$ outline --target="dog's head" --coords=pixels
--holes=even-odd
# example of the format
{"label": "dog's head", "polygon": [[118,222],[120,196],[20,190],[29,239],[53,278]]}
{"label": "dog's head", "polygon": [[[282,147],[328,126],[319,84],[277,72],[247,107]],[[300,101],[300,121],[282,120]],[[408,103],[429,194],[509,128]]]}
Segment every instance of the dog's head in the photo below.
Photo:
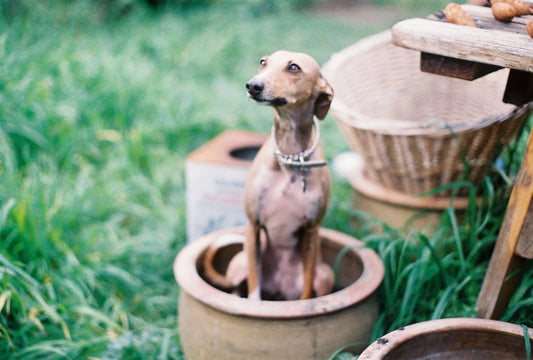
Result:
{"label": "dog's head", "polygon": [[306,54],[283,51],[277,51],[271,55],[263,57],[260,61],[259,73],[250,80],[246,85],[248,96],[257,102],[277,107],[295,108],[305,106],[312,106],[314,114],[321,120],[325,117],[329,109],[333,96],[333,90],[320,73],[320,67],[313,58]]}

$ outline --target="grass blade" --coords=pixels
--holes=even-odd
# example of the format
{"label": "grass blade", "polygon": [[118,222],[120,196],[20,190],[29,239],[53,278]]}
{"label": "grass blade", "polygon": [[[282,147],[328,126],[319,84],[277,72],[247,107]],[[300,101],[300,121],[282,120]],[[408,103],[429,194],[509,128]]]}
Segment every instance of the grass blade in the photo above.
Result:
{"label": "grass blade", "polygon": [[451,206],[446,209],[446,212],[450,221],[453,238],[454,239],[458,257],[462,268],[464,268],[465,262],[465,258],[463,250],[462,239],[459,229],[455,210]]}
{"label": "grass blade", "polygon": [[522,325],[524,335],[525,351],[526,349],[527,360],[531,360],[531,339],[529,335],[529,331],[527,326],[526,325]]}

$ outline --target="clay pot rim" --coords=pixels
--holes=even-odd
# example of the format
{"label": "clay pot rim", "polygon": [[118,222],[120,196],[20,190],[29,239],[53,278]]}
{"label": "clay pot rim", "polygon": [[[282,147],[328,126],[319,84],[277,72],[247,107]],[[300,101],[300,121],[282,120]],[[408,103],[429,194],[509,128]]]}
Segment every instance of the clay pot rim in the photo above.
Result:
{"label": "clay pot rim", "polygon": [[[524,333],[522,326],[514,324],[496,320],[473,318],[448,318],[444,319],[431,320],[413,324],[400,328],[389,333],[380,338],[375,341],[361,353],[359,359],[363,360],[368,359],[380,359],[392,352],[397,347],[404,345],[414,338],[431,334],[442,333],[449,331],[479,331],[503,334],[508,334],[523,337]],[[533,329],[528,329],[530,337],[533,337]]]}
{"label": "clay pot rim", "polygon": [[180,251],[174,263],[174,275],[182,291],[186,291],[190,296],[207,305],[219,310],[236,315],[253,317],[277,319],[286,318],[301,318],[321,315],[327,313],[339,311],[364,300],[372,295],[380,285],[384,276],[384,266],[376,253],[372,250],[364,247],[364,243],[350,236],[334,230],[324,228],[320,228],[319,233],[324,240],[337,242],[343,247],[348,246],[360,259],[363,265],[363,269],[360,276],[355,282],[340,290],[330,294],[312,299],[288,301],[253,301],[232,295],[215,288],[202,279],[196,270],[196,261],[208,245],[214,238],[231,233],[243,233],[245,228],[237,227],[218,231],[208,234],[190,243]]}

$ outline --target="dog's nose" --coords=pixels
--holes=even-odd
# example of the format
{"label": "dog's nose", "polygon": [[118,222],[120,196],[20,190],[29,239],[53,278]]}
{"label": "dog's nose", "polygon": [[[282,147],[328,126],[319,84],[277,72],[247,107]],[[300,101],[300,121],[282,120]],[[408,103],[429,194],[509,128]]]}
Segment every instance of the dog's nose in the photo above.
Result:
{"label": "dog's nose", "polygon": [[259,95],[262,92],[264,88],[264,84],[260,82],[249,81],[246,85],[247,90],[250,95],[255,96]]}

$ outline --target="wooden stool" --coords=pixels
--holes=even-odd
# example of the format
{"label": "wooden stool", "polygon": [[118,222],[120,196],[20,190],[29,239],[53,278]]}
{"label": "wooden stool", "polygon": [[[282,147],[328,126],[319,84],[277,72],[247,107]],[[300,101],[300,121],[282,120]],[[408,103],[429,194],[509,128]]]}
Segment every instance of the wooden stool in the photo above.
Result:
{"label": "wooden stool", "polygon": [[[517,105],[532,104],[533,98],[533,41],[526,32],[525,25],[533,16],[516,17],[510,23],[504,23],[494,20],[490,9],[478,6],[462,5],[476,22],[477,28],[456,25],[448,23],[442,13],[437,13],[425,19],[408,19],[397,24],[392,28],[393,41],[396,45],[421,51],[421,70],[424,71],[468,80],[472,80],[504,67],[511,68],[503,101]],[[533,259],[533,137],[531,133],[517,179],[508,204],[507,210],[477,302],[478,316],[485,318],[499,318],[505,310],[520,280],[520,276],[516,276],[518,269],[522,267],[526,259]]]}
{"label": "wooden stool", "polygon": [[527,147],[507,208],[505,216],[479,296],[476,304],[479,317],[497,319],[503,314],[521,278],[513,273],[523,265],[525,259],[533,259],[533,204],[532,200],[533,192],[533,136],[530,135]]}

